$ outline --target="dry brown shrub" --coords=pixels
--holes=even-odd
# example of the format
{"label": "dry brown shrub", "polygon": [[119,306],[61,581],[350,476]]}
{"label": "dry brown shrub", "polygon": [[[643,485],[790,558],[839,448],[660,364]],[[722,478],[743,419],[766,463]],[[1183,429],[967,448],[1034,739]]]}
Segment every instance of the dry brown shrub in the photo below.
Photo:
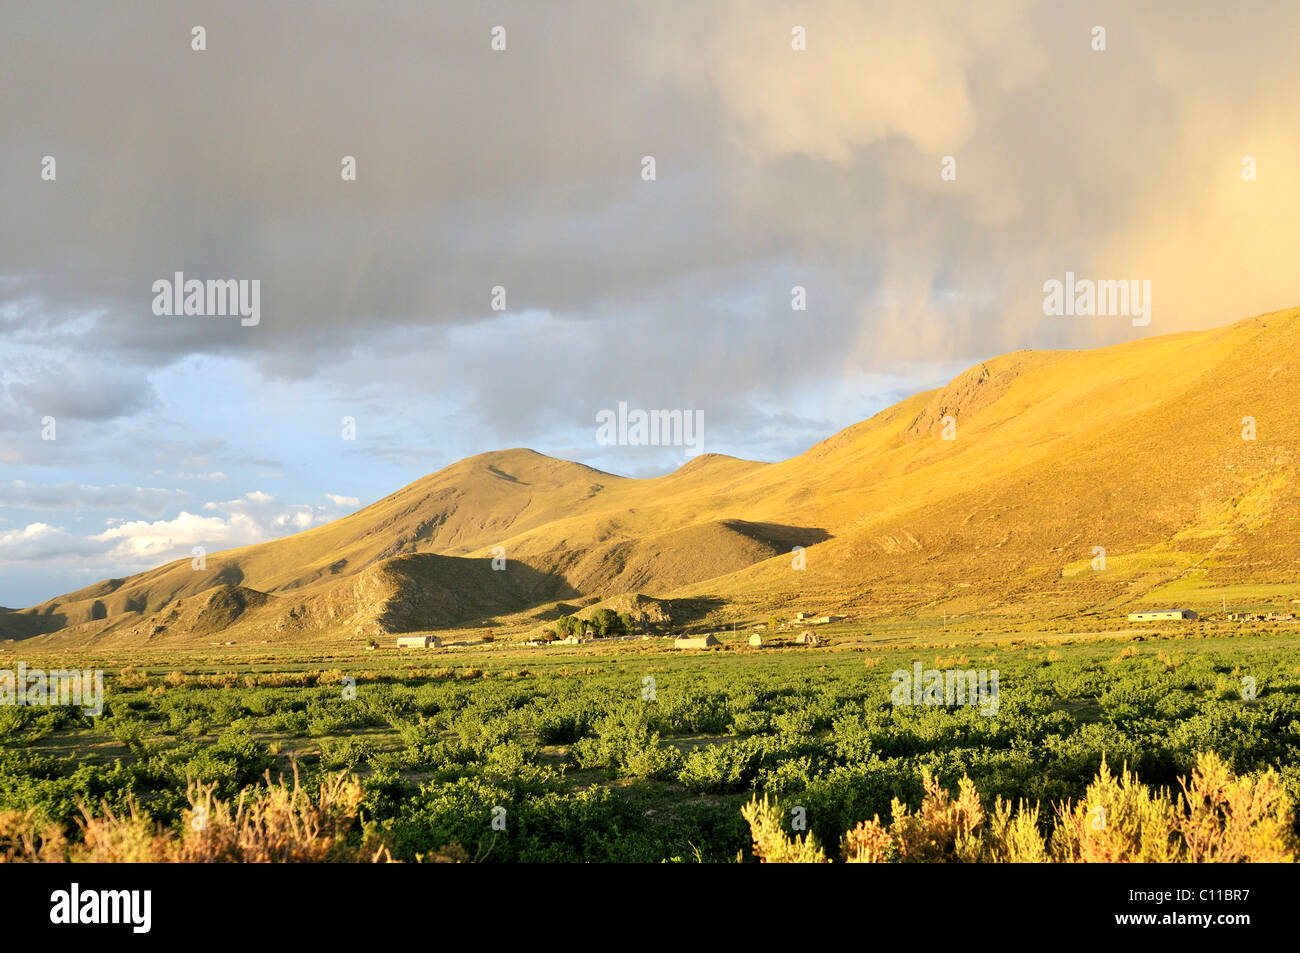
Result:
{"label": "dry brown shrub", "polygon": [[1178,824],[1184,847],[1184,860],[1198,863],[1273,862],[1293,862],[1300,847],[1294,834],[1292,809],[1280,778],[1272,769],[1259,776],[1235,777],[1221,758],[1212,753],[1200,755],[1190,780],[1181,782],[1183,812]]}
{"label": "dry brown shrub", "polygon": [[0,811],[0,862],[58,862],[66,860],[68,844],[63,830],[59,825],[41,822],[33,811]]}
{"label": "dry brown shrub", "polygon": [[[1014,806],[1001,798],[985,813],[972,780],[963,777],[955,799],[927,773],[923,774],[924,797],[916,813],[896,799],[892,803],[893,821],[887,830],[878,816],[847,831],[841,843],[843,859],[853,863],[878,863],[896,860],[921,862],[1098,863],[1161,862],[1295,862],[1300,849],[1293,825],[1293,807],[1277,772],[1237,777],[1215,754],[1201,754],[1189,779],[1180,780],[1184,792],[1175,802],[1166,791],[1142,786],[1126,766],[1116,778],[1104,761],[1081,801],[1056,805],[1050,847],[1041,827],[1039,804]],[[753,800],[742,812],[752,831],[755,855],[765,862],[826,862],[811,834],[803,841],[786,836],[781,815],[774,806]]]}
{"label": "dry brown shrub", "polygon": [[77,862],[102,863],[133,863],[172,862],[177,859],[175,841],[138,808],[136,803],[130,802],[125,811],[115,811],[104,805],[100,816],[92,816],[86,807],[81,807],[83,819],[78,823],[82,830],[82,842],[71,850],[68,859]]}
{"label": "dry brown shrub", "polygon": [[[190,781],[188,789],[190,804],[180,831],[167,829],[153,822],[133,801],[118,811],[103,805],[98,816],[81,806],[80,841],[70,842],[58,825],[42,825],[32,813],[11,812],[0,814],[0,861],[113,863],[118,862],[264,863],[283,862],[390,862],[391,855],[385,846],[367,832],[356,846],[346,839],[358,819],[363,788],[353,775],[338,775],[323,781],[314,800],[301,785],[295,768],[292,785],[282,779],[242,793],[234,802],[215,798],[213,786]],[[447,862],[463,859],[450,848],[429,858]]]}
{"label": "dry brown shrub", "polygon": [[233,803],[215,798],[212,786],[190,782],[188,796],[192,807],[186,813],[178,859],[187,862],[243,862],[248,863],[353,861],[361,859],[343,841],[355,821],[363,795],[360,782],[353,776],[339,775],[322,782],[317,803],[302,789],[295,765],[292,787],[284,782],[268,783],[260,797],[249,798],[246,791]]}
{"label": "dry brown shrub", "polygon": [[845,861],[851,863],[882,863],[889,859],[890,851],[896,846],[891,835],[884,827],[876,814],[870,822],[863,821],[846,833],[842,847],[842,851]]}
{"label": "dry brown shrub", "polygon": [[149,682],[149,675],[134,666],[126,666],[119,673],[117,677],[117,684],[124,689],[136,689],[145,688]]}
{"label": "dry brown shrub", "polygon": [[924,795],[920,809],[914,814],[901,802],[894,798],[892,809],[894,819],[891,829],[902,860],[916,862],[974,861],[978,859],[979,851],[978,831],[986,818],[973,782],[964,776],[959,783],[959,796],[955,799],[927,772],[923,772]]}
{"label": "dry brown shrub", "polygon": [[234,672],[227,672],[225,673],[216,673],[199,676],[198,679],[199,683],[206,687],[229,688],[235,687],[239,680],[239,675]]}

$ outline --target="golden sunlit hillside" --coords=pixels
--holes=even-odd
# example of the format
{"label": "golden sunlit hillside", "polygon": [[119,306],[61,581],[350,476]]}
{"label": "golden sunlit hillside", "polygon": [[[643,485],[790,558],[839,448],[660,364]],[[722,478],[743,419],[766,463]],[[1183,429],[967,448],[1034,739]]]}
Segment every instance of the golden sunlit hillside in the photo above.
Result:
{"label": "golden sunlit hillside", "polygon": [[1209,331],[1177,334],[1091,351],[1016,352],[972,367],[942,389],[914,396],[788,460],[770,465],[708,454],[659,479],[627,479],[521,449],[479,455],[439,471],[343,519],[284,539],[208,556],[203,570],[184,560],[0,615],[0,636],[72,644],[167,644],[230,638],[282,641],[349,638],[487,624],[523,629],[579,607],[631,593],[705,610],[714,621],[804,608],[859,617],[953,613],[1080,620],[1117,615],[1135,605],[1207,605],[1245,589],[1274,593],[1282,602],[1300,594],[1298,497],[1300,311],[1290,309]]}

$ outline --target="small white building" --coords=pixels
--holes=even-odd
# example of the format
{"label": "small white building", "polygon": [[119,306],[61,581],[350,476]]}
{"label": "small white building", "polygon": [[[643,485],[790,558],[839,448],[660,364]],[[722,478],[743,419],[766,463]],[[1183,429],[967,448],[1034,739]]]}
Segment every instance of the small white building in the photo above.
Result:
{"label": "small white building", "polygon": [[761,647],[763,643],[761,635],[756,632],[749,637],[749,645],[753,647]]}
{"label": "small white building", "polygon": [[694,649],[719,647],[721,643],[714,635],[710,634],[702,637],[681,637],[674,640],[674,647],[680,649]]}
{"label": "small white building", "polygon": [[1128,614],[1128,621],[1133,622],[1144,621],[1196,620],[1200,617],[1195,611],[1188,609],[1171,609],[1169,610],[1154,610],[1133,612]]}
{"label": "small white building", "polygon": [[435,636],[399,636],[396,643],[399,648],[440,648],[442,644],[440,638]]}

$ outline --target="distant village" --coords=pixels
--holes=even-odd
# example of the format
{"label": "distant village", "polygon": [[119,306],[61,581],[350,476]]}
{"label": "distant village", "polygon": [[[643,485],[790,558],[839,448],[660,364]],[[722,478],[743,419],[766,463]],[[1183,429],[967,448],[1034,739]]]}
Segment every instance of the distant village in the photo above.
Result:
{"label": "distant village", "polygon": [[[558,626],[556,631],[547,631],[543,637],[530,639],[521,644],[526,647],[540,648],[586,644],[669,640],[677,650],[705,650],[723,647],[722,635],[739,635],[737,629],[688,634],[659,631],[657,626],[633,622],[625,616],[622,625],[602,634],[591,624],[571,616],[561,618],[571,624]],[[825,644],[825,639],[812,628],[845,621],[845,616],[828,614],[822,615],[800,611],[791,619],[774,617],[766,623],[755,623],[749,631],[747,646],[754,648],[803,645],[814,646]],[[1206,617],[1189,608],[1140,609],[1126,614],[1129,623],[1220,621],[1245,624],[1286,623],[1300,621],[1295,613],[1278,611],[1258,612],[1226,612]],[[435,649],[483,645],[495,641],[490,630],[483,639],[447,642],[435,634],[397,635],[394,645],[399,649]],[[367,648],[377,649],[380,645],[373,638]]]}
{"label": "distant village", "polygon": [[[521,644],[526,647],[542,648],[552,646],[660,640],[671,640],[674,648],[686,650],[719,648],[723,644],[719,636],[727,633],[721,631],[698,634],[659,634],[639,631],[600,635],[592,626],[576,630],[571,627],[563,638],[554,632],[548,633],[550,637],[531,639]],[[748,645],[755,648],[780,645],[823,645],[823,638],[805,626],[822,626],[844,621],[845,616],[828,614],[819,616],[800,611],[791,620],[775,617],[765,624],[756,624],[748,639]],[[446,643],[438,636],[427,634],[397,636],[394,646],[399,649],[435,649],[482,644],[495,640],[490,632],[485,640]],[[790,632],[796,629],[804,629],[792,637],[780,638],[776,634]],[[375,649],[379,644],[372,639],[368,648]],[[627,624],[623,628],[635,628]]]}

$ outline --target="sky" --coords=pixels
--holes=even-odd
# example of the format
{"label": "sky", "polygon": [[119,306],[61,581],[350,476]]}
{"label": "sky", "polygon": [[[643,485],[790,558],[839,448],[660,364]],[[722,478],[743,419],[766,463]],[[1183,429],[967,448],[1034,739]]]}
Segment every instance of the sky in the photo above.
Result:
{"label": "sky", "polygon": [[[977,361],[1020,348],[1080,348],[1217,325],[1300,303],[1295,265],[1300,244],[1300,73],[1293,68],[1300,4],[1262,0],[1234,7],[1214,2],[743,2],[389,3],[0,3],[0,606],[19,607],[172,559],[277,537],[335,519],[470,454],[521,446],[631,477],[666,474],[702,451],[772,461],[790,456],[910,394],[940,385]],[[1044,283],[1070,273],[1094,279],[1151,281],[1151,320],[1044,313]],[[154,282],[174,276],[259,281],[259,322],[212,314],[156,314]],[[689,446],[606,445],[598,439],[597,416],[620,405],[702,413],[702,438]]]}

